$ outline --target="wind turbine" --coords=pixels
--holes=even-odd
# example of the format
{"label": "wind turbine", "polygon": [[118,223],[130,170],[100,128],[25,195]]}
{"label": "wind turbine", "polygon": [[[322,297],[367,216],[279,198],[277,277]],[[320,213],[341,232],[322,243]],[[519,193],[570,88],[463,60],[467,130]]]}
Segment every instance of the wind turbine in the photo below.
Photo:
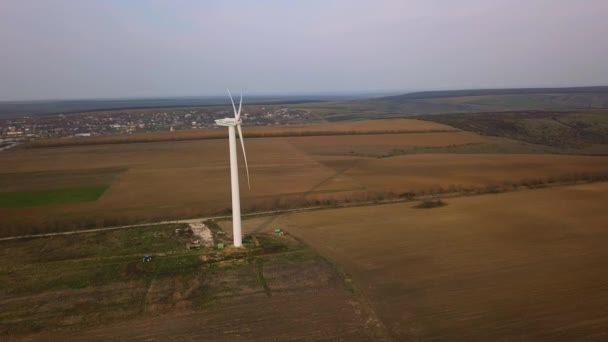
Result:
{"label": "wind turbine", "polygon": [[215,120],[215,123],[219,126],[228,127],[229,135],[230,167],[231,179],[232,201],[233,231],[233,239],[235,247],[242,247],[242,241],[241,219],[240,200],[239,181],[238,174],[238,163],[236,141],[235,126],[238,131],[239,137],[241,144],[247,175],[248,188],[250,189],[250,182],[247,162],[241,126],[241,116],[242,101],[243,97],[241,92],[238,112],[230,92],[227,88],[232,105],[235,117],[233,118],[226,118]]}

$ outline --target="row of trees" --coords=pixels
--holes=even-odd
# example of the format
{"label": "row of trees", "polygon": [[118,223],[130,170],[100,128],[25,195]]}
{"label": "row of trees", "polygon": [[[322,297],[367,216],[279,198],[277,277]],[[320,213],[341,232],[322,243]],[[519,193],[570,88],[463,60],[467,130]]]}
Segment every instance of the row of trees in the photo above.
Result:
{"label": "row of trees", "polygon": [[[225,139],[227,136],[223,130],[207,129],[205,130],[193,130],[170,132],[152,132],[127,135],[96,136],[92,137],[64,138],[55,138],[51,139],[35,140],[22,145],[21,148],[39,148],[52,147],[115,144],[150,142],[175,141]],[[253,131],[244,131],[244,138],[298,137],[311,136],[363,135],[382,134],[427,133],[454,132],[458,130],[448,129],[408,130],[375,129],[362,131],[360,130],[335,130],[331,131],[313,130],[308,131],[284,129],[278,126],[275,131],[268,129],[259,132]]]}

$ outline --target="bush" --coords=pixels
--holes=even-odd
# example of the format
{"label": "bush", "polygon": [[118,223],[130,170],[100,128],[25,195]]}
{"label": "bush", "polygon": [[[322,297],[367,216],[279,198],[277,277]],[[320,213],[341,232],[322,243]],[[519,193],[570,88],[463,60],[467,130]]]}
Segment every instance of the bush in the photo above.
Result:
{"label": "bush", "polygon": [[405,192],[400,194],[399,193],[399,198],[404,198],[408,200],[414,199],[413,198],[417,195],[413,192]]}
{"label": "bush", "polygon": [[445,206],[447,203],[440,199],[426,199],[420,203],[415,206],[414,207],[414,208],[427,209]]}

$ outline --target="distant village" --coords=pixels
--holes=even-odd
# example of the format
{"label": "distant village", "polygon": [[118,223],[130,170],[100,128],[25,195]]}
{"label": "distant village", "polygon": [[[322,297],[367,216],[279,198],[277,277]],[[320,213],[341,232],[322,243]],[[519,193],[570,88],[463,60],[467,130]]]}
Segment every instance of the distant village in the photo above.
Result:
{"label": "distant village", "polygon": [[[48,138],[67,138],[71,137],[109,135],[151,131],[169,131],[190,129],[211,128],[216,127],[214,121],[216,119],[233,116],[232,110],[225,107],[197,107],[193,108],[141,109],[122,110],[36,116],[31,116],[13,119],[0,119],[0,149],[8,149],[24,141]],[[300,124],[310,121],[310,115],[308,111],[277,106],[249,106],[247,112],[242,113],[244,124],[248,126]]]}

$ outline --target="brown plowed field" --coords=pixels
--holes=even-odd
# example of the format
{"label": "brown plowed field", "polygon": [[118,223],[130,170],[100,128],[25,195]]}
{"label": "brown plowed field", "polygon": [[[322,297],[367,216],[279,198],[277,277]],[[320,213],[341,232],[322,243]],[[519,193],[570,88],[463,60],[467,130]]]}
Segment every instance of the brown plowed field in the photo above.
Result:
{"label": "brown plowed field", "polygon": [[354,147],[365,146],[439,146],[467,144],[484,142],[486,139],[473,133],[465,132],[434,132],[432,133],[416,133],[394,134],[373,134],[362,137],[357,135],[325,136],[307,137],[294,137],[288,138],[289,142],[301,148],[324,146],[325,147],[341,146],[345,145]]}
{"label": "brown plowed field", "polygon": [[366,335],[364,324],[355,312],[350,296],[341,289],[319,289],[315,292],[282,294],[268,298],[264,296],[246,295],[242,299],[223,302],[203,311],[169,314],[159,317],[133,320],[69,334],[65,333],[50,333],[22,338],[15,338],[14,341],[104,341],[113,340],[144,341],[302,341],[371,341],[375,340]]}
{"label": "brown plowed field", "polygon": [[457,129],[446,125],[428,121],[412,119],[382,119],[380,120],[368,120],[345,122],[340,122],[286,126],[274,126],[252,127],[252,133],[265,132],[263,133],[288,132],[348,132],[352,131],[359,132],[388,131],[387,130],[416,132],[425,131],[442,131],[440,130],[453,131]]}
{"label": "brown plowed field", "polygon": [[344,172],[342,175],[356,179],[362,184],[370,189],[401,192],[402,191],[412,191],[437,187],[464,186],[463,187],[492,185],[538,178],[558,178],[563,175],[581,173],[608,172],[608,157],[556,155],[511,154],[419,154],[386,158],[370,158],[359,162],[353,167]]}
{"label": "brown plowed field", "polygon": [[[395,156],[390,158],[370,158],[363,155],[381,155],[387,151],[412,146],[448,146],[481,143],[487,138],[466,132],[457,131],[436,133],[382,134],[260,138],[246,140],[251,178],[251,190],[247,189],[242,157],[240,163],[242,207],[247,211],[315,205],[320,201],[365,200],[380,193],[397,193],[454,186],[481,186],[508,181],[516,182],[526,178],[548,178],[582,172],[608,172],[608,158],[598,157],[540,155],[436,154]],[[108,189],[95,201],[66,203],[32,207],[0,208],[0,236],[17,235],[35,227],[36,232],[79,229],[84,227],[127,224],[142,221],[226,214],[230,206],[230,196],[227,141],[223,139],[117,144],[10,150],[0,153],[0,192],[31,191],[94,185],[107,185]],[[450,127],[417,120],[379,120],[363,122],[334,123],[327,126],[310,125],[316,129],[368,132],[402,130],[418,131]],[[280,132],[292,130],[306,132],[306,126],[266,127],[257,129]]]}
{"label": "brown plowed field", "polygon": [[395,340],[494,340],[506,338],[516,340],[558,340],[605,339],[608,329],[608,247],[608,215],[605,206],[608,201],[608,183],[592,184],[461,198],[449,200],[447,206],[433,209],[413,209],[411,203],[329,210],[246,220],[243,228],[248,231],[266,231],[276,228],[282,228],[299,237],[326,256],[343,266],[354,278]]}
{"label": "brown plowed field", "polygon": [[[10,165],[10,174],[5,174],[7,191],[11,189],[9,181],[15,178],[15,174],[21,174],[20,184],[28,184],[28,175],[44,188],[52,187],[61,172],[91,174],[99,171],[102,182],[109,181],[110,188],[95,202],[78,203],[25,208],[0,208],[0,213],[5,217],[24,219],[30,217],[43,219],[48,215],[94,215],[119,217],[136,215],[144,217],[158,213],[158,217],[176,215],[200,215],[212,213],[229,207],[230,196],[227,141],[223,140],[196,141],[71,147],[46,149],[16,150],[0,155],[3,165]],[[353,183],[333,185],[324,181],[335,174],[334,170],[319,163],[281,138],[248,140],[247,147],[252,179],[252,191],[247,190],[245,172],[241,170],[241,191],[244,205],[248,204],[248,198],[265,198],[294,193],[305,194],[322,182],[326,191],[352,190]],[[61,186],[80,185],[82,177],[73,177],[74,185],[65,177],[61,177]],[[106,168],[115,168],[120,171],[112,180],[107,179]]]}
{"label": "brown plowed field", "polygon": [[394,149],[399,149],[415,147],[433,147],[457,145],[472,144],[479,144],[487,141],[487,139],[479,135],[468,132],[434,132],[430,133],[385,134],[376,134],[363,136],[357,135],[325,136],[293,137],[289,138],[288,141],[299,148],[309,153],[317,155],[348,155],[352,154],[376,156]]}
{"label": "brown plowed field", "polygon": [[[453,132],[458,130],[452,127],[438,123],[413,119],[385,119],[383,120],[369,120],[349,122],[276,126],[259,126],[247,127],[244,131],[245,137],[257,138],[264,137],[270,137],[344,134],[402,133],[411,132]],[[100,136],[50,139],[35,141],[25,145],[31,147],[62,146],[107,144],[165,141],[188,140],[223,139],[226,135],[225,129],[196,129],[188,130],[138,133],[126,135]]]}

